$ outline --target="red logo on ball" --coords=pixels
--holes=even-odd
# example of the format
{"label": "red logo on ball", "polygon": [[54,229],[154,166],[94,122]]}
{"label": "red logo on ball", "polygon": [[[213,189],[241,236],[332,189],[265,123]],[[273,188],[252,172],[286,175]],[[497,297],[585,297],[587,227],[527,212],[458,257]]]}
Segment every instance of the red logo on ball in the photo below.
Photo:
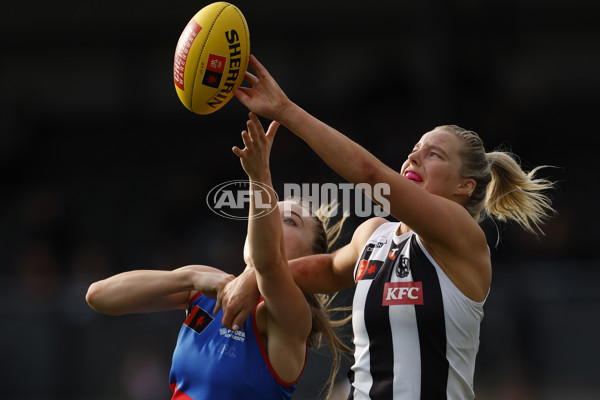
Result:
{"label": "red logo on ball", "polygon": [[181,35],[176,48],[174,64],[174,81],[176,86],[183,90],[184,90],[184,79],[185,67],[189,51],[195,39],[202,28],[193,18],[188,24]]}

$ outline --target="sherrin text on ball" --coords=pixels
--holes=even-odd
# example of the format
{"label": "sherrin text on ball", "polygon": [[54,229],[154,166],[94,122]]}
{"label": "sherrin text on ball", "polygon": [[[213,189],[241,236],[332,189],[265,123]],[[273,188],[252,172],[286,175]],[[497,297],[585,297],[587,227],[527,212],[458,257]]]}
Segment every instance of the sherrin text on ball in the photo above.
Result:
{"label": "sherrin text on ball", "polygon": [[210,114],[220,109],[233,97],[233,93],[241,84],[247,69],[250,51],[248,26],[242,12],[235,6],[226,2],[216,2],[206,6],[196,13],[186,26],[179,39],[175,52],[173,72],[175,89],[179,98],[185,107],[196,114]]}

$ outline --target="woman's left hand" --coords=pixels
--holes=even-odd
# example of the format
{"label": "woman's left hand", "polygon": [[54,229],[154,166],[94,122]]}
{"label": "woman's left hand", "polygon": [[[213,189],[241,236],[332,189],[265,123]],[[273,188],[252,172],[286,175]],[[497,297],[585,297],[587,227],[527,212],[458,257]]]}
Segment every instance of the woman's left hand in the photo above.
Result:
{"label": "woman's left hand", "polygon": [[213,313],[216,315],[220,307],[223,306],[223,315],[222,324],[232,330],[238,330],[243,324],[246,318],[252,313],[259,301],[260,295],[257,284],[254,268],[246,268],[243,273],[227,284],[224,289],[219,294],[218,300]]}
{"label": "woman's left hand", "polygon": [[281,121],[280,117],[284,116],[290,107],[291,102],[277,83],[262,64],[258,61],[254,55],[250,55],[249,60],[249,65],[254,71],[256,76],[247,71],[245,74],[245,81],[249,83],[252,87],[239,87],[234,93],[237,99],[251,111],[267,119]]}

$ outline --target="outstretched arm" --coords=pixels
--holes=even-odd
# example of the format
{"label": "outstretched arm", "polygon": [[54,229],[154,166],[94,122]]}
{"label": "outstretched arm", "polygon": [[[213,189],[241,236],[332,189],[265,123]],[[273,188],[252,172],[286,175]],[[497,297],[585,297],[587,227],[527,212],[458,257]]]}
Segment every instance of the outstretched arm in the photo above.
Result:
{"label": "outstretched arm", "polygon": [[135,313],[141,313],[179,309],[187,309],[190,299],[198,292],[202,292],[207,295],[220,300],[219,294],[225,285],[233,279],[232,275],[211,267],[199,265],[190,265],[171,271],[149,270],[138,270],[121,273],[100,281],[95,282],[90,286],[86,295],[86,301],[95,311],[110,315],[119,315]]}
{"label": "outstretched arm", "polygon": [[[364,183],[372,188],[372,194],[381,194],[381,196],[371,196],[372,200],[418,234],[439,263],[445,266],[446,272],[466,295],[477,301],[482,300],[487,293],[491,276],[487,244],[484,232],[475,220],[459,202],[430,192],[422,186],[416,184],[384,164],[368,151],[341,133],[317,119],[289,100],[270,74],[255,58],[251,56],[250,65],[257,75],[247,73],[245,77],[251,87],[241,88],[235,92],[236,97],[253,112],[278,121],[306,142],[331,168],[348,181],[355,184]],[[382,193],[376,193],[376,184],[386,184]]]}
{"label": "outstretched arm", "polygon": [[355,230],[351,242],[330,254],[319,254],[304,257],[290,261],[290,267],[292,271],[294,279],[300,288],[310,293],[334,293],[350,287],[355,284],[353,274],[355,265],[364,247],[372,233],[382,224],[388,222],[383,218],[375,217],[364,222]]}
{"label": "outstretched arm", "polygon": [[[381,218],[372,218],[362,223],[356,230],[350,243],[331,254],[314,254],[289,261],[289,266],[296,284],[304,291],[308,293],[334,293],[353,286],[354,282],[353,272],[355,264],[366,242],[374,230],[387,220]],[[241,325],[257,304],[258,291],[254,268],[248,268],[225,288],[223,303],[224,312],[223,317],[223,324],[231,329]]]}
{"label": "outstretched arm", "polygon": [[[251,264],[255,269],[258,287],[264,299],[270,326],[304,342],[310,330],[310,310],[302,292],[294,282],[288,266],[284,242],[282,222],[272,185],[269,167],[269,156],[275,134],[279,125],[277,122],[272,122],[266,134],[255,113],[250,113],[250,118],[247,123],[248,131],[241,132],[245,147],[242,151],[238,147],[233,148],[234,153],[238,156],[250,180],[250,185],[254,192],[251,196],[248,226],[248,241]],[[262,204],[259,210],[255,200],[259,190],[271,191],[261,198],[268,204]]]}
{"label": "outstretched arm", "polygon": [[[373,196],[373,201],[383,206],[389,213],[409,226],[422,237],[433,243],[439,243],[445,246],[463,240],[466,232],[479,234],[477,225],[460,204],[430,193],[407,179],[383,163],[367,150],[341,133],[308,113],[289,99],[266,69],[255,57],[250,56],[250,65],[257,75],[247,72],[245,78],[252,87],[243,87],[235,91],[236,98],[249,109],[259,115],[278,121],[303,140],[336,172],[351,183],[365,183],[374,188],[376,184],[384,183],[389,185],[389,194],[382,193],[379,197]],[[384,195],[389,204],[381,204],[381,199]]]}
{"label": "outstretched arm", "polygon": [[[240,87],[235,93],[238,100],[253,112],[259,115],[279,122],[301,138],[334,170],[351,183],[370,183],[375,170],[388,168],[384,164],[362,147],[341,133],[309,114],[289,99],[266,69],[255,57],[250,55],[250,65],[257,75],[246,72],[245,79],[253,87]],[[350,158],[353,162],[349,163]]]}

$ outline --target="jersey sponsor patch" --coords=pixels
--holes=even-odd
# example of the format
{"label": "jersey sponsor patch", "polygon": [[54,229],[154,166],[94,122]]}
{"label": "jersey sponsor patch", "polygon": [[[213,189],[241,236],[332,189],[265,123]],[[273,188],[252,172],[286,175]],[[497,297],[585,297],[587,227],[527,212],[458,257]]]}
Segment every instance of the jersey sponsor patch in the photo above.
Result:
{"label": "jersey sponsor patch", "polygon": [[387,282],[384,286],[382,306],[401,305],[423,305],[423,295],[422,282]]}
{"label": "jersey sponsor patch", "polygon": [[381,267],[383,263],[383,261],[361,260],[357,269],[356,277],[355,281],[366,280],[370,280],[374,279]]}
{"label": "jersey sponsor patch", "polygon": [[188,316],[184,322],[184,324],[192,329],[198,333],[201,333],[214,319],[208,312],[196,305],[194,305],[191,310]]}

